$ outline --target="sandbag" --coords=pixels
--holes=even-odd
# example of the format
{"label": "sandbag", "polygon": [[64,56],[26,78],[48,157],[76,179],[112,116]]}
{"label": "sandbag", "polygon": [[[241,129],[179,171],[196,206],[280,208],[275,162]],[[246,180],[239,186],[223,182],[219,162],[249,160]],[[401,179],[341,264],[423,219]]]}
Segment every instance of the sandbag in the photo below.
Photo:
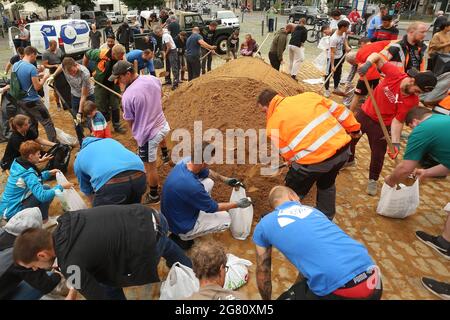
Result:
{"label": "sandbag", "polygon": [[68,145],[72,147],[74,147],[78,142],[77,138],[69,134],[58,128],[55,128],[57,136],[57,139],[60,143]]}
{"label": "sandbag", "polygon": [[248,281],[248,267],[253,264],[248,260],[242,259],[232,254],[227,254],[227,262],[226,264],[228,268],[225,278],[224,289],[235,290],[245,285]]}
{"label": "sandbag", "polygon": [[[87,205],[75,189],[71,188],[72,189],[66,189],[62,192],[56,192],[56,196],[61,202],[62,207],[64,211],[74,211],[78,210],[87,209],[88,207]],[[57,172],[56,179],[58,184],[67,183],[68,181],[62,172]]]}
{"label": "sandbag", "polygon": [[199,291],[199,281],[196,277],[192,269],[177,262],[173,264],[170,270],[166,280],[162,283],[160,291],[160,300],[178,300],[186,298],[190,296],[194,293]]}
{"label": "sandbag", "polygon": [[313,60],[313,64],[321,73],[325,74],[327,70],[326,71],[327,65],[327,55],[325,51],[323,51]]}
{"label": "sandbag", "polygon": [[380,198],[377,209],[377,213],[381,215],[393,218],[399,218],[403,219],[413,214],[416,210],[419,204],[419,180],[416,180],[412,186],[406,186],[402,184],[399,185],[400,188],[395,187],[391,187],[385,183],[383,185]]}
{"label": "sandbag", "polygon": [[[240,208],[230,209],[229,211],[231,218],[231,223],[230,228],[232,235],[235,239],[241,240],[245,240],[251,232],[251,228],[253,219],[253,207],[252,205],[246,208]],[[234,187],[230,198],[230,202],[236,202],[241,199],[246,197],[246,193],[244,188],[238,187],[236,190]]]}

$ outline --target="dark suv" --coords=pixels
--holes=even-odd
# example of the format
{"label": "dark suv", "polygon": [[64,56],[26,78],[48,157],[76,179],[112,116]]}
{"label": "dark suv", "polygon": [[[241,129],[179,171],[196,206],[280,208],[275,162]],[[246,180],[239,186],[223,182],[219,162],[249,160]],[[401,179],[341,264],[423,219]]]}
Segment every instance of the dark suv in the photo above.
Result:
{"label": "dark suv", "polygon": [[317,19],[326,18],[327,18],[327,15],[322,13],[321,12],[318,8],[311,6],[297,6],[292,9],[289,15],[288,22],[293,23],[298,23],[301,18],[305,18],[306,20],[306,24],[311,25],[313,25]]}
{"label": "dark suv", "polygon": [[101,11],[84,11],[80,13],[80,18],[85,21],[90,25],[95,23],[97,29],[105,27],[107,24],[108,18],[105,12]]}

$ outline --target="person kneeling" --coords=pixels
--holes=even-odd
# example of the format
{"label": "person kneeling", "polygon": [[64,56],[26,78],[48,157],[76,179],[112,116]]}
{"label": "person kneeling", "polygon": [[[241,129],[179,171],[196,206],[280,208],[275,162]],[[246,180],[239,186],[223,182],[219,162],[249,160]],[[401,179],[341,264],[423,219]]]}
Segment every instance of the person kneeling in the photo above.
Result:
{"label": "person kneeling", "polygon": [[15,159],[11,166],[10,173],[0,204],[0,213],[7,221],[20,211],[26,208],[37,207],[41,210],[43,222],[46,223],[48,219],[48,212],[51,201],[54,199],[56,190],[70,189],[73,185],[72,183],[59,184],[52,188],[42,184],[42,181],[49,180],[51,176],[55,176],[59,170],[55,169],[48,171],[40,172],[36,165],[41,162],[41,146],[35,142],[30,140],[22,143],[19,149],[21,156]]}
{"label": "person kneeling", "polygon": [[[179,161],[169,174],[163,186],[162,195],[161,210],[168,220],[169,228],[172,233],[171,238],[182,248],[187,250],[191,247],[193,243],[192,239],[210,233],[223,231],[229,228],[231,221],[230,215],[227,211],[234,208],[245,208],[251,205],[251,201],[246,198],[242,198],[237,202],[218,203],[212,199],[210,193],[214,185],[214,181],[208,177],[218,179],[231,186],[243,186],[239,180],[222,176],[208,169],[207,159],[203,159],[199,162],[188,157]],[[196,145],[195,147],[199,154],[204,155],[206,150],[213,158],[215,153],[213,146],[205,142],[201,145]]]}

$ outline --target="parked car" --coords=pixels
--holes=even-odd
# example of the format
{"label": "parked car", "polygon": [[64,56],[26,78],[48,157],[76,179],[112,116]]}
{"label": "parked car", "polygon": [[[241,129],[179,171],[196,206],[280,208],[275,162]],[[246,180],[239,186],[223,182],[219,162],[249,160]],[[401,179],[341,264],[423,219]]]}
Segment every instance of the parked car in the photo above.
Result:
{"label": "parked car", "polygon": [[320,19],[327,18],[327,15],[321,12],[318,8],[310,6],[297,6],[292,9],[290,14],[289,15],[288,22],[293,23],[298,23],[301,18],[305,18],[308,25],[313,25],[317,19]]}
{"label": "parked car", "polygon": [[214,13],[213,18],[215,20],[221,25],[227,26],[238,27],[239,27],[239,20],[237,16],[231,11],[218,11]]}
{"label": "parked car", "polygon": [[80,13],[81,20],[85,20],[89,25],[96,23],[95,24],[97,28],[102,28],[106,26],[108,18],[104,11],[84,11]]}
{"label": "parked car", "polygon": [[139,18],[139,14],[138,10],[130,10],[126,15],[126,19],[128,23],[130,23],[133,17],[137,19]]}
{"label": "parked car", "polygon": [[118,23],[122,23],[124,21],[124,17],[118,12],[114,12],[110,11],[112,12],[106,12],[106,14],[109,20],[114,24]]}
{"label": "parked car", "polygon": [[334,9],[336,10],[336,9],[340,11],[342,15],[348,16],[348,15],[352,10],[352,6],[346,5],[341,5]]}

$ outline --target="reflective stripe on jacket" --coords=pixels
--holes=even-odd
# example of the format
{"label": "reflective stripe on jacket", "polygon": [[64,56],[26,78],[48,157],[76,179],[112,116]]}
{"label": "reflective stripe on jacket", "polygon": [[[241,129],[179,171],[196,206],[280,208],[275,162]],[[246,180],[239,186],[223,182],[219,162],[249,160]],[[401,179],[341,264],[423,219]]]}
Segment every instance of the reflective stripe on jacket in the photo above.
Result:
{"label": "reflective stripe on jacket", "polygon": [[290,162],[296,162],[300,164],[310,164],[319,163],[335,155],[337,151],[349,143],[352,139],[346,132],[354,132],[360,130],[360,125],[356,120],[353,114],[343,105],[337,103],[312,92],[309,92],[289,97],[275,96],[270,103],[267,113],[267,122],[266,133],[278,148],[281,155],[284,159]]}

